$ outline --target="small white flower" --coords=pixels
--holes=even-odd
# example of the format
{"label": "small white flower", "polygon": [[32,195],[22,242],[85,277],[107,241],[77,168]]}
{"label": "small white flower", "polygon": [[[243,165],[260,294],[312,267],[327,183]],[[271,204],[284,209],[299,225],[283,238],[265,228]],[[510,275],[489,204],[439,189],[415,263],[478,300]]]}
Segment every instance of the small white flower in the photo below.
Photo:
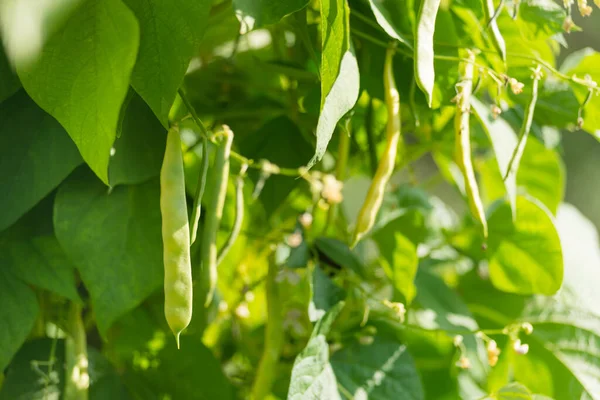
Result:
{"label": "small white flower", "polygon": [[534,329],[531,323],[527,322],[524,322],[521,326],[522,330],[528,335],[532,334],[532,333]]}
{"label": "small white flower", "polygon": [[461,335],[455,335],[453,339],[453,343],[455,347],[459,347],[463,342],[463,336]]}
{"label": "small white flower", "polygon": [[513,93],[516,95],[522,93],[524,86],[525,85],[514,78],[510,78],[509,80],[509,84]]}
{"label": "small white flower", "polygon": [[311,213],[306,212],[302,214],[301,214],[299,218],[299,221],[302,226],[306,229],[307,229],[311,226],[313,221],[313,217]]}
{"label": "small white flower", "polygon": [[336,204],[340,203],[343,199],[342,191],[343,187],[343,182],[339,181],[331,174],[328,174],[323,177],[323,188],[321,192],[322,197],[330,204]]}
{"label": "small white flower", "polygon": [[235,312],[236,316],[241,319],[245,319],[249,317],[250,316],[250,312],[247,304],[246,303],[242,303],[236,308]]}
{"label": "small white flower", "polygon": [[529,349],[529,345],[527,344],[522,344],[520,340],[518,338],[514,343],[513,347],[516,353],[522,355],[524,355],[528,353]]}
{"label": "small white flower", "polygon": [[294,232],[286,237],[286,241],[289,246],[293,248],[295,248],[301,245],[303,240],[302,234],[299,232]]}

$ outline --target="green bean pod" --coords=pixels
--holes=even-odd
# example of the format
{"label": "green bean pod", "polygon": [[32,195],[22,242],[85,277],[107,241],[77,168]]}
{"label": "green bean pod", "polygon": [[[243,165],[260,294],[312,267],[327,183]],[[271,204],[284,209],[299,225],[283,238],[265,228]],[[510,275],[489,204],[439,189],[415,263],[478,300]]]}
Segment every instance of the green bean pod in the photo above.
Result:
{"label": "green bean pod", "polygon": [[484,238],[487,238],[488,234],[487,222],[483,205],[480,196],[477,182],[474,171],[471,153],[470,132],[470,109],[471,105],[470,101],[473,85],[475,55],[470,52],[468,62],[464,63],[464,69],[461,82],[457,86],[458,93],[457,100],[457,110],[455,116],[455,131],[456,135],[455,142],[456,161],[464,177],[464,186],[468,204],[472,214],[478,222],[482,225]]}
{"label": "green bean pod", "polygon": [[385,188],[393,172],[398,148],[401,142],[400,100],[393,73],[393,58],[395,51],[392,47],[387,50],[384,66],[384,81],[385,99],[388,115],[388,120],[386,128],[386,148],[380,160],[374,177],[370,186],[365,200],[358,215],[356,226],[351,241],[351,247],[354,247],[372,228],[383,200]]}
{"label": "green bean pod", "polygon": [[[496,18],[495,16],[497,12],[493,0],[483,0],[484,4],[483,3],[484,13],[485,17],[488,22],[488,26],[491,31],[492,39],[493,44],[496,49],[504,62],[506,62],[506,44],[497,24]],[[499,8],[503,5],[501,4]]]}
{"label": "green bean pod", "polygon": [[162,220],[162,227],[164,270],[165,314],[169,326],[175,336],[178,349],[180,333],[190,324],[192,314],[192,301],[193,295],[190,250],[190,234],[187,209],[183,158],[179,130],[175,128],[171,128],[168,133],[165,153],[160,175],[161,192],[160,201]]}
{"label": "green bean pod", "polygon": [[209,162],[208,143],[208,139],[204,138],[202,142],[203,151],[202,152],[202,163],[200,167],[199,178],[197,184],[191,221],[191,245],[195,242],[197,235],[198,228],[201,215],[201,211],[202,199],[205,191]]}
{"label": "green bean pod", "polygon": [[226,197],[230,166],[229,161],[233,139],[233,132],[225,125],[224,130],[220,138],[221,142],[218,146],[214,163],[211,186],[212,190],[211,197],[209,200],[208,211],[205,222],[201,246],[201,283],[203,291],[205,295],[205,306],[209,306],[213,298],[217,283],[218,276],[217,272],[218,260],[218,252],[216,240],[218,231],[222,217]]}
{"label": "green bean pod", "polygon": [[221,263],[235,243],[241,231],[244,215],[244,198],[243,193],[244,181],[244,177],[247,167],[245,163],[236,180],[235,188],[236,190],[236,196],[235,217],[233,226],[230,234],[220,251],[219,251],[217,259],[217,266]]}

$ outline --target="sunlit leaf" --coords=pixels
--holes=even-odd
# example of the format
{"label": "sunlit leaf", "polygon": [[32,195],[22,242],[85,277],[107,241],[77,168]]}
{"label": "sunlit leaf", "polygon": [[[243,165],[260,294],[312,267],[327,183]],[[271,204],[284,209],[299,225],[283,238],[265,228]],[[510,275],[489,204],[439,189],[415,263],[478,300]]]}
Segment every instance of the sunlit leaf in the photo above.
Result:
{"label": "sunlit leaf", "polygon": [[321,5],[322,52],[321,63],[321,111],[316,131],[317,143],[314,157],[308,163],[309,167],[313,165],[323,157],[338,122],[345,114],[353,108],[358,98],[360,78],[356,58],[349,37],[350,32],[349,21],[349,8],[346,0],[322,0]]}
{"label": "sunlit leaf", "polygon": [[18,67],[18,73],[24,88],[35,102],[58,121],[72,138],[86,162],[104,183],[108,185],[108,166],[110,153],[116,134],[120,109],[129,87],[129,79],[137,54],[139,33],[135,15],[119,0],[91,1],[76,10],[62,29],[50,38],[36,62],[29,67]]}
{"label": "sunlit leaf", "polygon": [[488,245],[490,277],[492,282],[498,289],[509,292],[523,294],[554,294],[560,288],[563,278],[563,261],[560,240],[552,219],[548,211],[535,201],[519,196],[517,200],[517,216],[513,223],[510,205],[506,203],[499,204],[488,217],[490,229]]}

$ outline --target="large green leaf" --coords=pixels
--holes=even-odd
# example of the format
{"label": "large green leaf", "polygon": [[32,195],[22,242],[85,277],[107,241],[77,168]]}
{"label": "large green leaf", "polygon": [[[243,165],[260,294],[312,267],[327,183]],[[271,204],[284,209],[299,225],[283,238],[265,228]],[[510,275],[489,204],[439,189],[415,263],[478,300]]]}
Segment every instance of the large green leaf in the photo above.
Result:
{"label": "large green leaf", "polygon": [[235,13],[241,24],[241,32],[245,33],[249,31],[266,25],[273,24],[277,22],[287,15],[297,11],[303,8],[308,4],[309,0],[280,0],[276,1],[266,0],[233,0],[233,6]]}
{"label": "large green leaf", "polygon": [[552,400],[546,396],[540,395],[532,394],[530,390],[526,387],[519,383],[515,382],[506,385],[494,393],[482,400],[545,400]]}
{"label": "large green leaf", "polygon": [[[554,150],[546,148],[534,137],[529,137],[519,167],[517,178],[517,186],[541,202],[555,215],[564,196],[565,184],[565,173],[562,161],[558,153]],[[490,202],[502,198],[505,192],[501,176],[493,160],[486,160],[481,169],[484,192],[486,197]]]}
{"label": "large green leaf", "polygon": [[311,291],[312,292],[311,301],[309,305],[309,317],[312,322],[319,320],[324,314],[345,298],[346,294],[344,290],[333,282],[321,268],[317,265],[314,269],[312,274]]}
{"label": "large green leaf", "polygon": [[[445,284],[441,279],[421,268],[418,273],[416,279],[417,295],[415,299],[416,307],[409,315],[409,322],[430,330],[435,330],[439,329],[453,331],[475,331],[480,328],[468,308],[459,295]],[[472,335],[464,336],[464,343],[467,354],[472,363],[471,374],[479,379],[483,379],[488,369],[486,364],[482,363],[480,355],[483,351],[483,344]]]}
{"label": "large green leaf", "polygon": [[24,91],[20,91],[0,105],[0,176],[0,185],[8,195],[0,196],[0,231],[8,227],[43,198],[74,170],[82,161],[76,147],[65,131],[53,118],[38,107],[27,95]]}
{"label": "large green leaf", "polygon": [[554,294],[560,288],[563,278],[563,260],[560,240],[550,213],[536,201],[521,196],[517,197],[517,216],[515,221],[512,220],[510,207],[508,203],[499,204],[489,216],[488,221],[490,230],[488,244],[490,278],[496,288],[509,292],[523,294]]}
{"label": "large green leaf", "polygon": [[159,175],[165,148],[166,132],[149,107],[140,96],[134,93],[127,106],[124,113],[120,137],[114,142],[114,153],[110,159],[109,170],[109,182],[112,187],[121,184],[136,184]]}
{"label": "large green leaf", "polygon": [[146,348],[134,350],[141,355],[138,357],[150,360],[150,367],[135,372],[136,377],[144,383],[138,394],[142,398],[154,398],[158,393],[163,398],[196,400],[215,399],[231,400],[235,399],[233,387],[223,374],[220,364],[209,349],[197,338],[190,336],[181,336],[181,346],[184,351],[178,350],[172,335],[164,336],[164,332],[155,333],[155,341],[146,343]]}
{"label": "large green leaf", "polygon": [[366,346],[356,341],[331,356],[331,364],[340,391],[347,398],[366,398],[374,400],[386,400],[391,398],[420,400],[424,398],[424,391],[414,362],[405,345],[401,345],[397,340],[385,336],[379,335],[374,337],[374,342]]}
{"label": "large green leaf", "polygon": [[[551,298],[538,296],[529,301],[519,320],[531,322],[534,327],[532,335],[521,337],[522,341],[531,345],[527,356],[514,356],[506,360],[515,379],[536,392],[559,399],[591,398],[596,400],[600,391],[600,357],[597,350],[600,345],[600,314],[597,307],[600,297],[596,287],[600,277],[600,249],[598,245],[598,234],[595,227],[575,207],[564,203],[559,209],[556,222],[562,245],[565,263],[565,275],[563,285],[558,293]],[[505,352],[512,351],[509,346]],[[494,294],[488,291],[489,297]]]}
{"label": "large green leaf", "polygon": [[27,0],[4,0],[0,5],[0,31],[6,53],[12,64],[19,66],[26,66],[37,59],[46,41],[63,25],[65,21],[85,0],[53,0],[49,1]]}
{"label": "large green leaf", "polygon": [[316,132],[317,141],[315,155],[309,162],[309,166],[313,165],[323,157],[338,122],[344,115],[354,107],[359,95],[360,78],[357,61],[350,41],[349,8],[346,0],[322,0],[321,5],[321,29],[322,39],[321,76],[321,111],[318,122]]}
{"label": "large green leaf", "polygon": [[346,244],[338,240],[330,238],[320,237],[315,240],[314,243],[318,250],[325,256],[323,261],[329,262],[337,267],[346,268],[363,278],[369,278],[369,273],[365,265],[361,261]]}
{"label": "large green leaf", "polygon": [[436,19],[441,0],[423,0],[419,11],[415,39],[415,55],[414,59],[415,67],[415,78],[418,85],[425,93],[429,107],[432,106],[433,89],[435,80],[434,61],[434,35]]}
{"label": "large green leaf", "polygon": [[378,23],[389,36],[412,48],[413,41],[407,38],[407,34],[412,34],[411,15],[414,20],[414,11],[407,6],[408,2],[402,2],[391,0],[369,0],[369,3]]}
{"label": "large green leaf", "polygon": [[6,266],[5,254],[0,257],[0,305],[0,319],[2,323],[0,327],[0,371],[4,369],[8,364],[17,351],[25,341],[34,325],[39,309],[35,293],[24,283],[12,274]]}
{"label": "large green leaf", "polygon": [[108,184],[108,168],[110,152],[115,138],[121,105],[128,90],[130,74],[135,62],[138,45],[138,29],[135,15],[119,0],[90,1],[85,7],[79,7],[69,19],[63,28],[53,35],[45,46],[38,60],[31,67],[18,67],[18,73],[24,88],[37,104],[56,119],[64,127],[78,147],[84,159],[104,183]]}
{"label": "large green leaf", "polygon": [[344,306],[344,302],[340,302],[329,310],[316,324],[307,345],[297,357],[292,370],[288,395],[288,400],[321,399],[341,400],[342,398],[338,392],[336,378],[329,360],[329,346],[326,339],[332,325]]}
{"label": "large green leaf", "polygon": [[86,170],[80,169],[62,185],[56,197],[54,211],[54,223],[56,234],[60,243],[79,270],[81,277],[91,296],[99,330],[103,336],[115,320],[136,306],[162,283],[162,259],[161,220],[159,206],[159,186],[156,178],[138,186],[118,186],[111,193]]}
{"label": "large green leaf", "polygon": [[13,273],[27,283],[50,291],[75,301],[79,300],[75,282],[75,269],[54,236],[38,236],[24,239],[14,239],[10,238],[0,247],[6,255]]}
{"label": "large green leaf", "polygon": [[0,46],[0,103],[14,94],[21,86],[20,82],[15,72],[12,67],[9,63],[7,59],[2,46]]}
{"label": "large green leaf", "polygon": [[[597,83],[600,83],[600,53],[590,48],[585,48],[574,52],[565,58],[561,66],[560,71],[570,76],[574,75],[578,78],[582,79],[588,75]],[[584,123],[583,128],[600,140],[600,96],[594,95],[584,109]],[[576,93],[579,103],[582,104],[588,95],[588,90],[582,87],[578,87]]]}
{"label": "large green leaf", "polygon": [[[37,400],[57,400],[62,398],[66,379],[65,362],[65,339],[58,339],[43,338],[28,342],[20,349],[7,369],[5,380],[0,393],[0,400],[26,399]],[[131,398],[120,377],[108,360],[100,353],[92,347],[88,347],[88,369],[90,378],[89,395],[89,400],[100,400],[109,398],[115,400],[126,400]]]}
{"label": "large green leaf", "polygon": [[134,13],[139,23],[140,31],[139,53],[131,77],[131,83],[134,88],[148,104],[165,128],[168,128],[168,115],[191,59],[195,55],[207,26],[208,16],[212,0],[124,0]]}

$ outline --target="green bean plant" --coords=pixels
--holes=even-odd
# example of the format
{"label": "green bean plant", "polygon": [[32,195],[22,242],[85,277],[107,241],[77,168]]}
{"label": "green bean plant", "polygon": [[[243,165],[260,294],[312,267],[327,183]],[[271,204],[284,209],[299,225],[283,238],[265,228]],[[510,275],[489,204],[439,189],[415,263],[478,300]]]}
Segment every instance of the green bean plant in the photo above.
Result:
{"label": "green bean plant", "polygon": [[2,0],[0,8],[0,399],[173,399],[407,399],[418,400],[487,399],[600,399],[600,255],[596,227],[565,199],[564,138],[588,134],[600,140],[600,52],[573,47],[571,38],[600,2],[536,0]]}

